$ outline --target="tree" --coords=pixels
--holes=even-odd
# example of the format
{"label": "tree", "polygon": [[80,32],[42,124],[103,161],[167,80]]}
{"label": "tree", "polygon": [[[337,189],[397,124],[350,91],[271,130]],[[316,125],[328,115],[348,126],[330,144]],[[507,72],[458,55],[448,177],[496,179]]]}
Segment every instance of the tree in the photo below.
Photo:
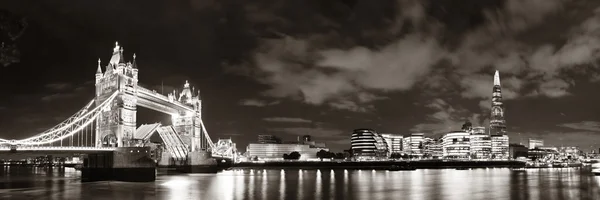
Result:
{"label": "tree", "polygon": [[317,152],[316,155],[321,161],[326,157],[326,155],[328,152],[324,150],[321,150]]}
{"label": "tree", "polygon": [[288,154],[283,154],[283,159],[288,160],[298,160],[301,156],[301,154],[299,152],[295,151]]}

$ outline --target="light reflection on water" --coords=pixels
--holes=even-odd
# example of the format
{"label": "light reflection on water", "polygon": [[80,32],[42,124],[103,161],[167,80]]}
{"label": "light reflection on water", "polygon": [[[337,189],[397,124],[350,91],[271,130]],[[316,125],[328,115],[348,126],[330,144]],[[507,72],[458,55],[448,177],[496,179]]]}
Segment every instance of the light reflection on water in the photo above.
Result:
{"label": "light reflection on water", "polygon": [[4,168],[0,169],[0,199],[40,198],[45,199],[194,199],[252,200],[256,199],[277,200],[300,199],[372,199],[445,200],[510,199],[520,200],[527,199],[562,200],[567,199],[600,199],[600,176],[592,176],[587,169],[552,169],[530,170],[523,172],[513,172],[507,169],[456,170],[452,169],[433,170],[399,171],[369,170],[300,170],[296,169],[280,170],[238,170],[224,171],[217,174],[198,174],[160,175],[155,183],[98,182],[92,183],[79,183],[80,172],[67,168],[55,168],[50,170],[42,168]]}

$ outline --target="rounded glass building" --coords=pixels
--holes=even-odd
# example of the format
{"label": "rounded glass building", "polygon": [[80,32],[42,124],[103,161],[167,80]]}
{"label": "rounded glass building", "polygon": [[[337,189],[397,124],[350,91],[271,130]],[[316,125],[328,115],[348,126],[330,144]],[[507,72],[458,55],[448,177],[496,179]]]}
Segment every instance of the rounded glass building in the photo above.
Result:
{"label": "rounded glass building", "polygon": [[351,146],[353,157],[358,160],[369,160],[385,158],[387,157],[388,148],[384,138],[378,133],[371,129],[355,129],[352,134],[351,141]]}

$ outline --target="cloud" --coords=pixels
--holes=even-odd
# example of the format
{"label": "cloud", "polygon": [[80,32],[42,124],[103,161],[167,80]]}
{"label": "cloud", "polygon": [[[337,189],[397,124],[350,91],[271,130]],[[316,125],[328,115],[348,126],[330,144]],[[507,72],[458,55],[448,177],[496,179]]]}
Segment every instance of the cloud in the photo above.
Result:
{"label": "cloud", "polygon": [[[374,110],[373,102],[383,98],[390,93],[423,89],[428,94],[458,94],[465,99],[479,99],[481,108],[489,108],[494,68],[500,70],[502,81],[503,97],[508,100],[536,96],[559,98],[570,94],[569,89],[573,84],[562,76],[565,70],[577,70],[577,66],[593,63],[600,54],[600,12],[580,24],[571,18],[574,29],[567,37],[566,43],[555,42],[544,44],[527,41],[524,36],[538,27],[546,25],[547,18],[565,9],[566,5],[573,2],[568,0],[508,0],[500,4],[486,3],[478,4],[468,12],[481,13],[482,20],[473,27],[461,28],[456,22],[424,11],[432,6],[413,0],[399,0],[392,21],[385,23],[388,27],[366,28],[357,36],[330,28],[328,33],[316,31],[293,35],[282,34],[284,29],[277,30],[281,38],[265,40],[255,51],[251,59],[255,70],[251,77],[271,87],[261,95],[278,98],[287,98],[313,105],[326,105],[332,108],[357,112],[368,112]],[[360,95],[375,95],[382,98],[361,99]],[[457,12],[468,8],[456,7],[459,9],[443,9],[447,12]],[[308,20],[313,15],[323,16],[309,12]],[[555,34],[556,38],[566,36]],[[382,38],[388,41],[381,43]]]}
{"label": "cloud", "polygon": [[62,91],[70,89],[74,86],[73,85],[69,83],[52,83],[44,85],[44,87],[57,91]]}
{"label": "cloud", "polygon": [[279,117],[269,117],[271,118],[266,118],[262,119],[265,121],[272,122],[279,122],[296,123],[312,123],[312,120],[310,120],[299,118],[280,117]]}
{"label": "cloud", "polygon": [[379,49],[371,49],[364,47],[356,47],[348,50],[338,49],[330,49],[317,51],[313,49],[311,39],[303,40],[287,37],[281,40],[273,40],[265,44],[267,51],[256,53],[255,61],[261,75],[260,81],[273,87],[263,94],[273,97],[288,97],[301,100],[308,104],[318,105],[326,104],[336,108],[357,111],[364,111],[369,109],[361,106],[358,102],[365,103],[380,99],[367,91],[371,89],[383,91],[404,91],[412,88],[415,82],[429,72],[430,66],[439,61],[444,55],[436,41],[415,35],[406,37],[402,40]]}
{"label": "cloud", "polygon": [[583,122],[572,123],[568,123],[557,125],[557,126],[569,128],[578,130],[591,131],[596,132],[600,132],[600,122],[594,121],[581,121]]}
{"label": "cloud", "polygon": [[479,125],[483,125],[485,121],[480,114],[471,114],[468,110],[460,108],[456,108],[445,101],[439,98],[431,101],[432,102],[425,106],[430,109],[434,110],[434,113],[427,116],[426,123],[416,124],[410,131],[415,132],[442,133],[446,133],[450,131],[460,130],[462,124],[466,121],[472,122],[475,126]]}
{"label": "cloud", "polygon": [[279,101],[275,101],[269,102],[261,100],[255,99],[244,99],[239,102],[239,105],[248,106],[265,107],[263,106],[275,105],[280,103]]}

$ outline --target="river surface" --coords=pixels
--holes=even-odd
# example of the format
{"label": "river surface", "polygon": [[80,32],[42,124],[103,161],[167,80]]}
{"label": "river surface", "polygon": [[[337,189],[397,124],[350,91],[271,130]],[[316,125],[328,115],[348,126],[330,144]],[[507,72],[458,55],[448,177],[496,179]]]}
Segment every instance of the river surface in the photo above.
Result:
{"label": "river surface", "polygon": [[224,171],[217,174],[184,174],[168,175],[159,173],[156,182],[146,183],[106,182],[80,183],[80,172],[70,168],[54,168],[50,170],[42,168],[4,167],[0,172],[0,199],[106,199],[110,200],[147,199],[172,199],[176,200],[193,199],[222,200],[284,200],[304,199],[377,200],[382,199],[405,200],[454,200],[507,199],[518,200],[522,199],[545,200],[600,199],[600,176],[592,176],[588,169],[532,169],[525,172],[515,172],[508,169],[481,169],[465,170],[445,169],[433,170],[421,169],[413,171],[357,170],[300,170],[296,169],[278,170],[257,170],[243,169]]}

